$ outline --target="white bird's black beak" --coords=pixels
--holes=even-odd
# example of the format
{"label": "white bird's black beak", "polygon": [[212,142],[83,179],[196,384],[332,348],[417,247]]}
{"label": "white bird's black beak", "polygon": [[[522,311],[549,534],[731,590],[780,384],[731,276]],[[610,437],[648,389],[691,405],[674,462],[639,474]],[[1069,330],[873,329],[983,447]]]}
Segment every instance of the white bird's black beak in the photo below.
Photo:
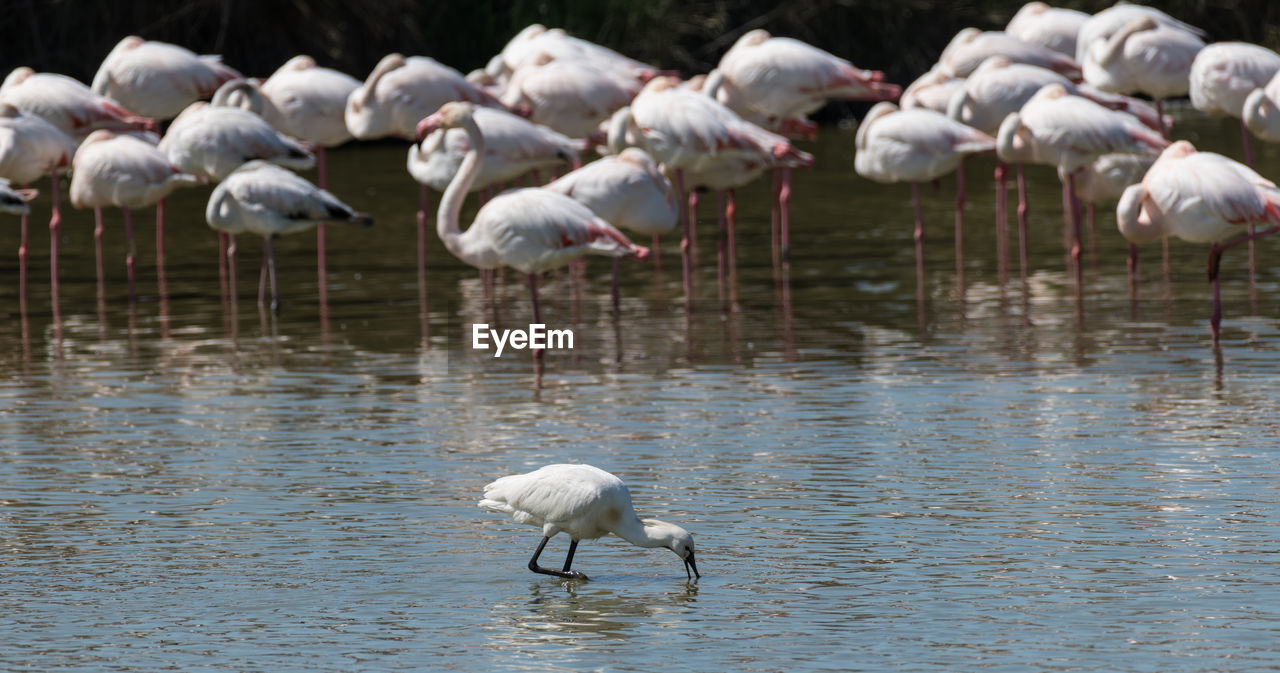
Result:
{"label": "white bird's black beak", "polygon": [[[700,578],[700,575],[697,569],[694,554],[691,550],[684,561],[687,576],[689,579]],[[690,575],[690,571],[692,571],[692,575]]]}

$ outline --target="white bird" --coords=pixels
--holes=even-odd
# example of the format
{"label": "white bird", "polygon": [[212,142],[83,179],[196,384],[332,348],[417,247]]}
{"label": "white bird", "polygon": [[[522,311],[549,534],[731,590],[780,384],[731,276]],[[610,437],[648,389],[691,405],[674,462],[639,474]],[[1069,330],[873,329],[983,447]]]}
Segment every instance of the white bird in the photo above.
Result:
{"label": "white bird", "polygon": [[[320,221],[341,221],[368,227],[373,223],[372,217],[355,211],[331,194],[290,171],[265,161],[250,161],[228,175],[213,192],[206,207],[205,218],[210,227],[233,236],[246,232],[258,234],[264,238],[264,263],[270,280],[273,312],[279,313],[278,286],[275,271],[273,241],[277,236],[307,230]],[[258,304],[263,305],[265,292],[260,283]],[[230,258],[234,261],[234,237]]]}
{"label": "white bird", "polygon": [[1003,32],[981,31],[976,28],[965,28],[958,32],[940,55],[937,67],[956,77],[968,77],[983,61],[992,56],[1003,56],[1016,63],[1024,63],[1050,69],[1073,80],[1080,79],[1080,65],[1070,57],[1041,45],[1024,42]]}
{"label": "white bird", "polygon": [[[131,210],[156,204],[178,188],[202,183],[200,178],[183,172],[171,163],[166,155],[154,145],[131,135],[119,135],[107,130],[98,130],[89,135],[77,150],[73,159],[70,192],[72,205],[77,208],[95,208],[95,238],[99,276],[102,277],[102,207],[117,207],[122,209],[128,246],[126,262],[130,300],[134,298],[135,266],[135,251],[132,230]],[[163,225],[162,210],[157,207],[157,257],[162,255]]]}
{"label": "white bird", "polygon": [[1163,117],[1163,99],[1188,94],[1190,87],[1190,75],[1192,64],[1205,43],[1195,34],[1180,28],[1159,23],[1156,19],[1150,16],[1139,16],[1126,24],[1107,39],[1095,41],[1089,48],[1082,64],[1085,81],[1101,91],[1124,94],[1144,93],[1155,99],[1158,113]]}
{"label": "white bird", "polygon": [[620,80],[594,65],[590,61],[558,60],[548,54],[539,53],[514,72],[500,97],[501,102],[510,109],[528,109],[530,122],[545,125],[572,138],[585,138],[594,133],[616,110],[627,105],[640,90],[640,82]]}
{"label": "white bird", "polygon": [[1162,11],[1147,6],[1130,3],[1126,0],[1121,0],[1114,5],[1091,16],[1080,27],[1077,35],[1075,57],[1076,61],[1083,64],[1089,51],[1095,43],[1104,42],[1136,18],[1147,17],[1162,25],[1177,28],[1201,36],[1205,35],[1202,30],[1178,20]]}
{"label": "white bird", "polygon": [[1090,15],[1076,10],[1050,6],[1046,3],[1035,0],[1024,5],[1007,24],[1005,32],[1019,40],[1044,46],[1064,54],[1074,59],[1076,54],[1076,42],[1080,27],[1089,19]]}
{"label": "white bird", "polygon": [[465,101],[483,105],[500,106],[499,102],[488,92],[468,81],[460,72],[429,57],[419,56],[405,57],[397,52],[383,57],[362,84],[349,94],[344,111],[347,129],[358,139],[367,140],[390,136],[414,140],[417,123],[449,101]]}
{"label": "white bird", "polygon": [[27,216],[29,212],[29,202],[35,199],[38,195],[38,190],[30,189],[17,189],[12,187],[8,179],[0,178],[0,212]]}
{"label": "white bird", "polygon": [[494,57],[486,67],[487,74],[498,84],[505,85],[511,75],[540,54],[549,55],[556,60],[586,62],[607,73],[622,86],[628,88],[642,84],[663,72],[656,68],[589,41],[572,36],[562,29],[549,29],[540,24],[532,24],[523,29],[506,44],[498,55]]}
{"label": "white bird", "polygon": [[[1213,289],[1213,310],[1210,323],[1214,344],[1219,340],[1221,309],[1218,272],[1222,253],[1236,244],[1280,231],[1280,188],[1242,164],[1217,154],[1197,151],[1188,141],[1178,141],[1167,148],[1147,172],[1141,183],[1127,187],[1116,207],[1117,222],[1120,232],[1134,245],[1172,236],[1191,242],[1211,244],[1208,267]],[[1228,240],[1243,233],[1244,227],[1256,224],[1271,224],[1269,229]],[[1131,255],[1136,255],[1136,247],[1131,247]]]}
{"label": "white bird", "polygon": [[[502,477],[487,485],[479,507],[510,514],[516,522],[541,527],[543,538],[528,565],[532,572],[572,579],[588,580],[584,573],[569,570],[579,541],[596,539],[612,533],[637,546],[647,548],[668,548],[683,561],[689,580],[700,577],[696,564],[693,538],[686,530],[676,525],[652,519],[640,519],[634,511],[629,490],[622,480],[608,472],[586,464],[552,464],[528,473]],[[563,531],[572,540],[561,571],[538,566],[538,559],[550,538]]]}
{"label": "white bird", "polygon": [[805,118],[831,100],[897,100],[901,93],[901,86],[884,82],[884,72],[859,69],[847,60],[793,38],[775,37],[763,29],[754,29],[742,35],[722,57],[717,67],[709,76],[705,85],[707,92],[746,120],[784,135],[797,131],[812,133],[812,123]]}
{"label": "white bird", "polygon": [[136,114],[159,120],[171,119],[193,102],[211,96],[224,82],[241,77],[239,73],[222,64],[219,56],[199,56],[181,46],[155,41],[149,41],[137,36],[129,36],[122,39],[102,62],[92,82],[92,91],[115,101]]}
{"label": "white bird", "polygon": [[[474,117],[476,109],[471,103],[454,102],[445,105],[422,121],[418,131],[425,136],[438,129],[461,128],[466,130],[470,143],[469,152],[441,199],[437,213],[437,232],[446,248],[462,261],[481,269],[510,266],[527,274],[533,306],[534,323],[541,323],[537,295],[537,273],[566,264],[584,254],[647,257],[649,249],[632,244],[621,232],[597,216],[586,206],[569,197],[540,188],[514,189],[496,196],[481,207],[470,227],[463,233],[459,221],[463,199],[481,170],[481,160],[486,148],[485,139]],[[535,349],[534,357],[539,360],[542,352]]]}
{"label": "white bird", "polygon": [[81,140],[94,130],[102,128],[120,131],[140,130],[155,130],[155,122],[135,115],[118,104],[91,91],[88,86],[70,77],[52,73],[38,73],[26,66],[14,69],[5,79],[0,89],[0,103],[9,103],[23,111],[43,118],[68,135]]}
{"label": "white bird", "polygon": [[[1128,186],[1141,182],[1146,172],[1155,160],[1154,156],[1117,153],[1102,155],[1077,171],[1074,180],[1075,196],[1086,204],[1086,214],[1087,230],[1091,239],[1091,250],[1095,233],[1096,209],[1097,204],[1117,201]],[[1066,180],[1065,174],[1060,174],[1060,179]]]}
{"label": "white bird", "polygon": [[964,88],[966,79],[954,77],[936,66],[905,87],[898,103],[902,109],[924,108],[946,113],[949,103],[956,91]]}
{"label": "white bird", "polygon": [[[248,161],[264,160],[303,171],[314,166],[314,157],[304,146],[277,131],[260,116],[246,109],[197,102],[192,104],[172,122],[159,146],[176,166],[188,173],[219,181]],[[227,86],[236,87],[238,82],[229,82]]]}

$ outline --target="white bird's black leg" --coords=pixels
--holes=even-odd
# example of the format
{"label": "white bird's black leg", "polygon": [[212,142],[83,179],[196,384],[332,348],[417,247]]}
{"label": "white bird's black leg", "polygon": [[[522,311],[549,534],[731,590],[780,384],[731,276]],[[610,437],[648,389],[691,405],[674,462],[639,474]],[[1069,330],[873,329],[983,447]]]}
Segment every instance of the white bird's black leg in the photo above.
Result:
{"label": "white bird's black leg", "polygon": [[528,563],[528,567],[532,572],[572,579],[580,579],[584,580],[588,579],[586,575],[582,573],[569,570],[578,541],[572,539],[569,551],[563,569],[559,571],[539,566],[537,562],[546,545],[550,538],[544,536],[533,556]]}

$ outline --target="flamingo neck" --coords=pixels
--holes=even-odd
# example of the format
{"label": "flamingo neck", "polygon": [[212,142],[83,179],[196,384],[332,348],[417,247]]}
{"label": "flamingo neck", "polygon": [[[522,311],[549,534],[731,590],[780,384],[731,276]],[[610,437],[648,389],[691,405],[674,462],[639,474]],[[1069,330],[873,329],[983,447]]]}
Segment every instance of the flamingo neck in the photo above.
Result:
{"label": "flamingo neck", "polygon": [[1147,191],[1143,185],[1139,183],[1128,187],[1122,194],[1116,209],[1117,226],[1123,236],[1132,243],[1139,244],[1158,240],[1166,234],[1164,225],[1153,208],[1148,207]]}
{"label": "flamingo neck", "polygon": [[481,169],[481,157],[485,148],[483,135],[474,121],[469,117],[462,121],[462,127],[467,133],[471,146],[457,172],[444,191],[437,212],[437,233],[448,250],[456,256],[471,265],[486,268],[494,266],[472,240],[471,229],[464,233],[460,227],[460,213],[465,198]]}

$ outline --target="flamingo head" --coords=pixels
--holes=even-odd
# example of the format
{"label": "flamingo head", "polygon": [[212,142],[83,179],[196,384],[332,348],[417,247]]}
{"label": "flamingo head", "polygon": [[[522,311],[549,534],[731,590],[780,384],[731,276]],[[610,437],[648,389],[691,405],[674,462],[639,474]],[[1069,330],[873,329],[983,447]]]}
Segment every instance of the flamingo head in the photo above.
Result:
{"label": "flamingo head", "polygon": [[1165,234],[1153,216],[1150,206],[1146,187],[1142,183],[1127,186],[1119,201],[1116,210],[1117,226],[1121,234],[1131,243],[1140,244],[1160,239]]}
{"label": "flamingo head", "polygon": [[1056,100],[1071,95],[1064,85],[1060,83],[1051,83],[1043,86],[1028,100],[1027,104],[1037,101]]}
{"label": "flamingo head", "polygon": [[0,84],[0,90],[4,90],[22,83],[35,73],[33,69],[27,66],[19,66],[10,72],[4,79],[3,84]]}
{"label": "flamingo head", "polygon": [[997,155],[1001,161],[1009,163],[1023,163],[1035,160],[1035,152],[1034,145],[1031,141],[1030,132],[1022,123],[1019,113],[1015,112],[1008,115],[1001,124],[997,133],[996,144]]}
{"label": "flamingo head", "polygon": [[445,129],[459,127],[469,122],[474,123],[473,117],[475,107],[472,103],[456,101],[445,104],[434,113],[422,119],[418,124],[416,128],[417,137],[420,141],[438,129]]}
{"label": "flamingo head", "polygon": [[1195,154],[1197,150],[1191,142],[1184,140],[1180,140],[1171,144],[1162,151],[1160,155],[1160,160],[1182,158]]}
{"label": "flamingo head", "polygon": [[647,82],[642,89],[641,94],[661,92],[670,89],[675,89],[679,87],[681,83],[679,77],[668,75],[660,75],[654,77]]}
{"label": "flamingo head", "polygon": [[880,118],[899,112],[899,108],[895,103],[885,101],[878,103],[871,108],[863,119],[857,131],[855,141],[855,147],[860,148],[866,148],[866,138],[870,128],[874,122]]}

